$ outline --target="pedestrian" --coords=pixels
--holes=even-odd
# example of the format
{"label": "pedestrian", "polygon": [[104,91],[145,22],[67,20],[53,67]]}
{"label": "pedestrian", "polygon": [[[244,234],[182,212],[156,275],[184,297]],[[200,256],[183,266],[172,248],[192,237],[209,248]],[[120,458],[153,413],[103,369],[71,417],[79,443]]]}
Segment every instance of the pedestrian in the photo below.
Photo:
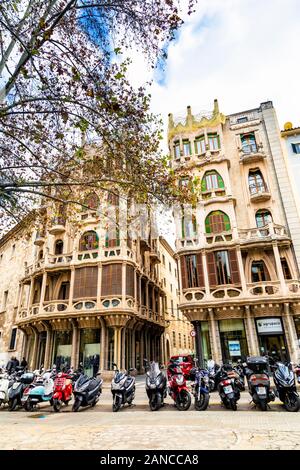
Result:
{"label": "pedestrian", "polygon": [[23,358],[20,365],[25,369],[27,368],[28,364],[28,363],[25,358],[24,356]]}

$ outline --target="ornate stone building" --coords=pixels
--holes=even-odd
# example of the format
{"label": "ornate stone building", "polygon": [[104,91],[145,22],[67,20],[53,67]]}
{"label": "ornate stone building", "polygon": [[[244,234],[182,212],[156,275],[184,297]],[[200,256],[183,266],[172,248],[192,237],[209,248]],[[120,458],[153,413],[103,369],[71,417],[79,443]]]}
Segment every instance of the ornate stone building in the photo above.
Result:
{"label": "ornate stone building", "polygon": [[[85,204],[89,209],[80,210],[72,219],[65,214],[62,208],[48,208],[43,224],[36,226],[33,215],[18,225],[0,240],[0,300],[2,304],[0,316],[0,360],[5,363],[10,355],[26,356],[32,369],[44,364],[47,368],[53,363],[77,366],[82,362],[87,373],[92,373],[96,370],[111,370],[113,361],[124,368],[135,367],[142,373],[143,357],[165,362],[174,351],[169,332],[174,330],[186,338],[192,327],[187,320],[172,324],[172,313],[170,309],[178,288],[174,279],[172,287],[169,282],[163,282],[163,263],[167,263],[174,277],[177,269],[172,250],[164,239],[152,237],[150,232],[141,237],[143,227],[138,228],[138,237],[133,237],[117,228],[109,230],[109,208],[115,208],[111,213],[119,220],[134,203],[127,203],[129,199],[115,191],[106,197],[92,193],[86,195]],[[182,339],[182,352],[192,352],[192,344]]]}
{"label": "ornate stone building", "polygon": [[198,354],[202,354],[206,358],[211,356],[217,360],[235,359],[248,355],[270,354],[273,350],[280,357],[298,361],[300,331],[297,326],[300,316],[300,282],[292,239],[281,197],[278,168],[283,157],[275,111],[271,102],[262,103],[258,108],[226,116],[219,112],[218,104],[215,99],[213,112],[193,116],[189,106],[185,118],[175,118],[170,113],[168,135],[172,166],[178,177],[179,188],[193,192],[194,203],[191,207],[176,207],[175,214],[177,233],[176,248],[180,278],[180,291],[179,308],[189,320],[194,323],[197,333]]}

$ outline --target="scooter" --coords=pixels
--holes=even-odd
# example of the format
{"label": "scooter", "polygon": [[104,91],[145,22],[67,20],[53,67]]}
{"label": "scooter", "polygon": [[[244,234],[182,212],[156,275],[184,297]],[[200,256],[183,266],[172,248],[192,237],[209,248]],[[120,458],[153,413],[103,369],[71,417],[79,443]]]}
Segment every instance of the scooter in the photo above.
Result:
{"label": "scooter", "polygon": [[149,400],[149,404],[151,411],[155,411],[164,405],[164,400],[167,394],[167,379],[165,375],[162,371],[162,365],[160,368],[158,363],[153,361],[149,363],[147,360],[144,360],[146,373],[146,392]]}
{"label": "scooter", "polygon": [[231,364],[223,364],[220,371],[218,375],[218,379],[219,381],[217,387],[220,397],[222,402],[226,408],[235,411],[237,410],[237,403],[240,398],[240,391],[244,389],[243,383],[241,380],[239,375],[236,371]]}
{"label": "scooter", "polygon": [[12,385],[14,380],[12,376],[9,375],[7,371],[3,370],[1,374],[0,375],[0,406],[3,404],[8,403],[9,399],[8,393],[9,389]]}
{"label": "scooter", "polygon": [[211,392],[215,390],[217,385],[217,381],[216,378],[220,372],[221,368],[219,364],[216,364],[214,360],[213,359],[209,359],[207,362],[207,367],[209,379],[209,391]]}
{"label": "scooter", "polygon": [[129,374],[135,369],[131,368],[127,371],[123,372],[119,370],[117,365],[113,362],[114,372],[114,376],[111,383],[111,390],[113,397],[113,407],[112,405],[113,412],[117,412],[120,409],[121,405],[125,405],[127,402],[130,407],[135,396],[135,378]]}
{"label": "scooter", "polygon": [[285,364],[281,362],[276,362],[275,364],[270,366],[273,371],[273,377],[274,383],[276,388],[275,393],[283,403],[286,410],[290,412],[297,412],[300,408],[300,399],[299,395],[296,390],[295,377],[291,364]]}
{"label": "scooter", "polygon": [[268,407],[268,403],[275,400],[275,395],[271,388],[268,366],[269,365],[267,357],[254,356],[256,357],[247,357],[247,361],[244,365],[244,368],[247,379],[248,387],[249,392],[255,405],[259,407],[262,411],[266,411]]}
{"label": "scooter", "polygon": [[15,380],[12,385],[9,389],[8,394],[9,401],[8,402],[8,407],[9,411],[14,411],[18,406],[22,406],[22,398],[25,390],[28,386],[30,384],[34,381],[34,373],[30,372],[24,372],[24,369],[17,372],[15,376]]}
{"label": "scooter", "polygon": [[169,379],[168,386],[169,394],[174,401],[176,408],[181,411],[185,411],[188,410],[191,404],[191,396],[188,389],[186,384],[186,380],[178,362],[173,361],[169,364],[168,368],[170,380]]}
{"label": "scooter", "polygon": [[40,403],[44,403],[49,401],[52,406],[53,402],[54,380],[53,379],[56,374],[56,370],[48,370],[41,375],[36,377],[36,380],[30,385],[24,391],[21,401],[26,411],[31,411]]}
{"label": "scooter", "polygon": [[55,378],[54,383],[54,390],[52,399],[53,401],[53,407],[54,411],[59,412],[63,402],[67,407],[72,397],[73,386],[72,385],[72,377],[71,373],[59,372]]}
{"label": "scooter", "polygon": [[[207,409],[209,402],[209,397],[210,399],[209,392],[210,391],[209,384],[209,373],[207,369],[204,369],[198,366],[194,368],[193,373],[191,374],[194,378],[194,383],[191,384],[195,401],[194,402],[195,409],[198,411],[203,411]],[[197,360],[195,357],[194,361],[197,362]]]}
{"label": "scooter", "polygon": [[75,398],[74,403],[72,407],[72,411],[77,412],[80,407],[85,407],[89,406],[94,407],[98,401],[102,392],[103,379],[100,376],[100,372],[94,377],[89,377],[83,374],[81,374],[75,383],[73,393]]}

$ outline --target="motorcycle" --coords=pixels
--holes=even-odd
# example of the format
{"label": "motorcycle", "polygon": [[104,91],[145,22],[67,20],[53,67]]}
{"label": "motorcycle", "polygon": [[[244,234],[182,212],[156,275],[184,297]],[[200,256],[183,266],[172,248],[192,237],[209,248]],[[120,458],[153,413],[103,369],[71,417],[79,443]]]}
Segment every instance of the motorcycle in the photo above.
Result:
{"label": "motorcycle", "polygon": [[8,407],[9,411],[14,411],[18,406],[22,406],[22,399],[24,392],[30,383],[31,384],[34,380],[34,373],[30,372],[25,372],[23,368],[22,370],[18,371],[15,376],[15,380],[12,385],[9,389],[8,394]]}
{"label": "motorcycle", "polygon": [[167,392],[167,380],[165,375],[160,368],[158,363],[154,362],[150,362],[150,363],[146,360],[144,360],[145,364],[146,376],[146,392],[149,400],[149,404],[151,411],[157,410],[164,405],[164,398],[166,398]]}
{"label": "motorcycle", "polygon": [[8,393],[9,389],[12,385],[14,380],[12,376],[9,375],[7,371],[3,370],[0,374],[0,406],[3,404],[8,403],[9,399]]}
{"label": "motorcycle", "polygon": [[216,364],[214,360],[213,359],[209,359],[207,362],[207,366],[209,381],[209,391],[211,392],[215,390],[216,388],[217,383],[216,378],[220,372],[221,368],[219,364]]}
{"label": "motorcycle", "polygon": [[40,403],[44,403],[48,401],[53,405],[54,377],[56,374],[56,370],[54,369],[52,370],[48,370],[44,372],[40,375],[37,375],[39,371],[35,371],[36,378],[34,382],[27,387],[24,391],[21,401],[26,411],[31,411]]}
{"label": "motorcycle", "polygon": [[54,383],[54,390],[52,399],[53,401],[53,407],[54,411],[59,412],[63,403],[66,405],[68,405],[72,397],[73,388],[72,381],[72,377],[71,373],[59,372],[55,378]]}
{"label": "motorcycle", "polygon": [[294,371],[296,375],[298,384],[300,384],[300,365],[296,365],[298,366],[295,366]]}
{"label": "motorcycle", "polygon": [[[195,401],[194,402],[195,409],[198,411],[203,411],[207,409],[209,402],[209,397],[210,399],[209,393],[210,389],[209,382],[209,371],[200,367],[195,367],[192,374],[191,374],[194,378],[194,383],[191,384]],[[198,360],[195,358],[195,363]]]}
{"label": "motorcycle", "polygon": [[248,388],[250,394],[255,405],[260,407],[261,411],[267,411],[268,403],[275,400],[275,395],[271,388],[270,379],[268,369],[268,359],[265,357],[256,356],[254,357],[247,357],[247,361],[244,365],[245,374],[247,378]]}
{"label": "motorcycle", "polygon": [[240,398],[240,391],[244,390],[244,386],[242,381],[239,375],[236,371],[231,364],[224,364],[221,368],[218,374],[217,381],[218,379],[217,389],[219,393],[222,402],[226,408],[235,411],[237,410],[237,403]]}
{"label": "motorcycle", "polygon": [[286,410],[292,412],[297,412],[300,408],[300,398],[298,393],[297,393],[295,381],[295,376],[291,366],[291,364],[285,364],[281,362],[276,362],[275,364],[270,366],[273,371],[273,378],[276,389],[275,388],[275,393],[283,403]]}
{"label": "motorcycle", "polygon": [[115,363],[113,363],[114,371],[114,376],[111,383],[111,390],[113,397],[113,407],[112,405],[113,412],[117,412],[120,409],[121,405],[125,405],[127,402],[130,407],[135,396],[135,378],[129,374],[135,369],[131,368],[127,371],[121,372]]}
{"label": "motorcycle", "polygon": [[170,379],[168,384],[168,388],[169,394],[174,401],[176,408],[181,411],[185,411],[189,409],[191,404],[191,396],[189,392],[186,384],[186,380],[178,362],[174,361],[169,364],[168,369]]}
{"label": "motorcycle", "polygon": [[75,383],[73,393],[75,399],[72,407],[72,411],[77,412],[80,407],[85,407],[89,406],[94,407],[99,400],[102,390],[103,380],[100,376],[100,372],[94,377],[89,377],[83,374],[80,374]]}

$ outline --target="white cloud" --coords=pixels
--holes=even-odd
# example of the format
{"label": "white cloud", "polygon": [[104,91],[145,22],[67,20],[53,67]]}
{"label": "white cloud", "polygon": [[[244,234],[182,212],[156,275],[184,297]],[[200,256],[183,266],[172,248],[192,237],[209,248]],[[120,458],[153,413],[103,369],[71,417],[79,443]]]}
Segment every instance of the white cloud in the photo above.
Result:
{"label": "white cloud", "polygon": [[[187,105],[191,105],[195,112],[201,109],[212,109],[214,98],[218,98],[221,111],[228,114],[256,107],[263,101],[272,100],[277,111],[279,121],[281,128],[286,120],[291,120],[295,126],[300,124],[299,49],[300,27],[300,0],[199,0],[196,14],[188,17],[180,33],[178,41],[170,46],[163,86],[156,83],[152,86],[152,109],[157,113],[161,113],[167,123],[167,113],[184,111]],[[136,85],[144,82],[151,77],[151,73],[140,56],[135,56],[134,63],[130,71],[130,77]]]}

